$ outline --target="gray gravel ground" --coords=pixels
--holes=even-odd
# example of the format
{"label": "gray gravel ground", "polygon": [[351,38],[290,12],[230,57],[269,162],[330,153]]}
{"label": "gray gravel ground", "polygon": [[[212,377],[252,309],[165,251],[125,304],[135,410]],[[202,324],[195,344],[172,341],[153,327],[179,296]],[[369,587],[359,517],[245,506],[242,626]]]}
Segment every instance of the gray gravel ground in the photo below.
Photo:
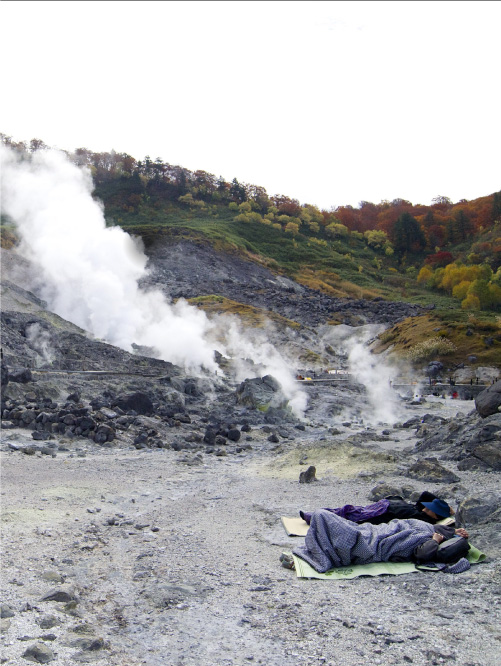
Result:
{"label": "gray gravel ground", "polygon": [[[453,664],[457,666],[498,666],[501,653],[501,569],[499,559],[490,558],[462,574],[416,573],[394,577],[361,578],[342,582],[299,579],[279,564],[279,555],[301,541],[286,535],[279,518],[297,515],[299,509],[367,502],[370,491],[379,480],[410,484],[388,466],[376,475],[367,475],[367,459],[347,465],[333,454],[331,467],[321,467],[317,483],[298,484],[299,471],[306,469],[292,463],[298,447],[306,450],[308,442],[288,441],[271,451],[264,432],[251,432],[253,451],[239,456],[199,458],[170,450],[101,449],[88,440],[73,440],[54,458],[8,451],[8,438],[21,438],[20,431],[8,432],[2,447],[2,664],[29,664],[24,653],[38,644],[42,646],[32,659],[57,666],[89,662],[98,666],[194,666],[323,664],[332,666]],[[496,473],[460,473],[462,490],[499,487]],[[52,591],[67,592],[63,601],[43,600]]]}

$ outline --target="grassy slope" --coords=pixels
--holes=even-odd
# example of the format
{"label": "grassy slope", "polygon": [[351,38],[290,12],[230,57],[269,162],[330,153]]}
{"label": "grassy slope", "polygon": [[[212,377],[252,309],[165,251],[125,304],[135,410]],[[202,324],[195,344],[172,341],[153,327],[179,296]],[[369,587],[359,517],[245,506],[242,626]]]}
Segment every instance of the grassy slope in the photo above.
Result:
{"label": "grassy slope", "polygon": [[[454,352],[443,356],[437,355],[422,361],[422,365],[432,360],[440,360],[448,367],[467,362],[468,356],[475,356],[477,360],[472,364],[479,366],[501,366],[501,343],[495,339],[500,333],[499,323],[495,320],[469,315],[461,311],[443,311],[437,310],[421,316],[404,320],[382,334],[373,350],[377,353],[390,349],[399,356],[404,356],[416,345],[425,340],[442,336],[452,341],[457,348]],[[487,343],[491,338],[492,344]]]}

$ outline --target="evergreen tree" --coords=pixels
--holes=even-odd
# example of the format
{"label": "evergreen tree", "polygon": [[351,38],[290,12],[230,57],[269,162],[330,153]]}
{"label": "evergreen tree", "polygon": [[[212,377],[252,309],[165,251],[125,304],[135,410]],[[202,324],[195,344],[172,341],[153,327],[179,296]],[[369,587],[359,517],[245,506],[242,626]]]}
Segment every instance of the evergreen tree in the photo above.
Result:
{"label": "evergreen tree", "polygon": [[448,244],[454,244],[457,240],[457,232],[454,218],[448,218],[447,222],[446,231],[446,238]]}
{"label": "evergreen tree", "polygon": [[455,214],[454,225],[456,230],[457,236],[461,241],[465,241],[467,237],[471,235],[473,228],[472,224],[469,217],[466,214],[462,208]]}
{"label": "evergreen tree", "polygon": [[409,212],[403,212],[396,222],[393,231],[394,247],[397,254],[402,255],[408,252],[416,252],[422,250],[426,247],[426,239],[422,230],[416,219]]}
{"label": "evergreen tree", "polygon": [[244,202],[248,199],[246,189],[242,184],[240,184],[236,178],[234,178],[231,185],[230,190],[230,195],[233,201],[240,203]]}

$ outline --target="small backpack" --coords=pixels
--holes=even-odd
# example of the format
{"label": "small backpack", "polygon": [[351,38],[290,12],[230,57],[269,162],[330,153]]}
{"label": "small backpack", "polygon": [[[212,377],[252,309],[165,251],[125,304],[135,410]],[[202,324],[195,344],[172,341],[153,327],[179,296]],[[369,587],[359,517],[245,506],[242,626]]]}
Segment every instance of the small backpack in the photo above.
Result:
{"label": "small backpack", "polygon": [[436,562],[443,563],[453,563],[466,556],[470,548],[470,545],[465,537],[455,536],[450,539],[443,541],[439,546],[435,558]]}

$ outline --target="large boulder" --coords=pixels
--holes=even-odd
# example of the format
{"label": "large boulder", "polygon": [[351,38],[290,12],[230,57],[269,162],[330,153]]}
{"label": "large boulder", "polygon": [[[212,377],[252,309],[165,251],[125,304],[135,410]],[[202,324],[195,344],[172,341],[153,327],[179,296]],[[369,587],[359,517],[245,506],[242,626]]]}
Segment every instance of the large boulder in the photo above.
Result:
{"label": "large boulder", "polygon": [[454,483],[460,480],[454,473],[443,466],[435,458],[433,458],[419,460],[408,468],[407,472],[407,476],[420,481],[438,483]]}
{"label": "large boulder", "polygon": [[371,491],[369,495],[369,499],[375,502],[390,496],[399,496],[405,499],[409,498],[416,492],[414,488],[406,485],[398,486],[382,481],[377,484]]}
{"label": "large boulder", "polygon": [[477,395],[475,402],[476,408],[481,417],[484,418],[501,411],[501,379]]}
{"label": "large boulder", "polygon": [[481,462],[497,471],[501,471],[501,444],[498,440],[497,442],[488,442],[478,445],[472,452],[474,457],[480,460]]}
{"label": "large boulder", "polygon": [[118,407],[125,412],[133,411],[138,414],[147,415],[151,415],[154,410],[153,403],[149,396],[142,392],[136,392],[118,396],[111,404],[112,407]]}
{"label": "large boulder", "polygon": [[458,508],[456,518],[458,523],[468,526],[493,522],[498,522],[501,518],[501,493],[488,492],[487,493],[470,496],[463,500]]}
{"label": "large boulder", "polygon": [[10,382],[21,383],[28,383],[32,381],[32,374],[30,369],[26,368],[25,369],[11,370],[10,369],[8,377]]}
{"label": "large boulder", "polygon": [[237,390],[237,403],[256,410],[266,411],[271,407],[282,408],[286,406],[287,402],[280,389],[280,385],[276,379],[269,374],[261,378],[246,379],[242,382]]}

